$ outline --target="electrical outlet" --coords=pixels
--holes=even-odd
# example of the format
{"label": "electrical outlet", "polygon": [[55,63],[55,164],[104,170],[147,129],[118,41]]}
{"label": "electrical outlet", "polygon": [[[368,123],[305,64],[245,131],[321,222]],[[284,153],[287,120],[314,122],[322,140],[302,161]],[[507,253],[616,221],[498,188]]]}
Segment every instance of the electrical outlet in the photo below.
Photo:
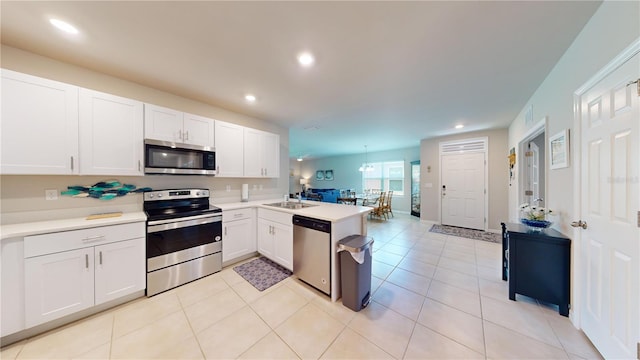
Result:
{"label": "electrical outlet", "polygon": [[261,183],[259,186],[259,190],[263,190],[263,186]]}
{"label": "electrical outlet", "polygon": [[226,192],[230,192],[231,190],[231,185],[226,185]]}
{"label": "electrical outlet", "polygon": [[255,184],[253,184],[253,190],[256,191],[257,189],[257,185]]}
{"label": "electrical outlet", "polygon": [[45,190],[45,199],[48,200],[58,200],[58,190],[54,189],[47,189],[49,190]]}

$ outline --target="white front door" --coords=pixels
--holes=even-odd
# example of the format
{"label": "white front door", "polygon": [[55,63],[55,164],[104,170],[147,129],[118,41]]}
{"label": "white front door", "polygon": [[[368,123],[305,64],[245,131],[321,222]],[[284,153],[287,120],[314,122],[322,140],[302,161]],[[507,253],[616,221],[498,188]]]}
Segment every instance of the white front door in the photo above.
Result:
{"label": "white front door", "polygon": [[485,172],[485,153],[463,153],[463,154],[442,155],[442,186],[441,190],[442,202],[442,224],[446,225],[485,230]]}
{"label": "white front door", "polygon": [[581,127],[581,219],[587,223],[587,229],[580,229],[577,239],[580,243],[580,266],[578,270],[580,282],[581,326],[593,343],[605,358],[636,358],[636,344],[640,339],[640,274],[639,261],[640,255],[639,206],[640,120],[638,84],[627,85],[640,77],[640,55],[636,54],[631,59],[603,76],[579,96]]}

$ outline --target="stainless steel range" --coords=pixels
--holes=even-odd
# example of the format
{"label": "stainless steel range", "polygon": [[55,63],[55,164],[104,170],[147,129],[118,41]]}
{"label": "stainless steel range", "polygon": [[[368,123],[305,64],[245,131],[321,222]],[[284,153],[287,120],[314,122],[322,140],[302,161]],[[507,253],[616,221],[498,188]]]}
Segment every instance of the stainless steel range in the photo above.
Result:
{"label": "stainless steel range", "polygon": [[147,296],[151,296],[216,272],[220,271],[222,267],[222,210],[209,204],[209,189],[171,189],[148,192],[144,193],[144,210],[147,215],[147,231],[146,246],[147,268]]}

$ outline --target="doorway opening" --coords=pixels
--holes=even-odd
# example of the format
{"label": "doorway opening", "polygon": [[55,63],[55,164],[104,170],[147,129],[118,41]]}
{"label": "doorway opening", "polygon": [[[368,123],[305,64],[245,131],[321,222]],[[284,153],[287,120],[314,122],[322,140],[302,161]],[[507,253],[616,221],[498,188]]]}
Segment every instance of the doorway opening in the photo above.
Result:
{"label": "doorway opening", "polygon": [[547,181],[546,150],[546,116],[532,127],[532,128],[519,144],[518,156],[521,161],[518,170],[519,184],[518,199],[520,204],[526,203],[538,206],[546,206],[546,185]]}

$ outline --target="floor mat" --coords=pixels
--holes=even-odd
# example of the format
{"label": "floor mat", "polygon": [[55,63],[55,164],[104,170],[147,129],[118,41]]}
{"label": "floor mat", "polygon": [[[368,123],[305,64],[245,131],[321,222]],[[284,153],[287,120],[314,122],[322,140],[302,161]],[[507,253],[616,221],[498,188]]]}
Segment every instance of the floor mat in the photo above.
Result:
{"label": "floor mat", "polygon": [[278,264],[264,257],[260,257],[244,264],[232,268],[241,276],[257,289],[262,291],[289,277],[292,273],[292,272]]}
{"label": "floor mat", "polygon": [[480,230],[470,229],[451,226],[445,225],[440,225],[434,224],[429,231],[431,232],[457,236],[476,240],[480,240],[497,243],[500,243],[502,238],[501,234],[487,232]]}

